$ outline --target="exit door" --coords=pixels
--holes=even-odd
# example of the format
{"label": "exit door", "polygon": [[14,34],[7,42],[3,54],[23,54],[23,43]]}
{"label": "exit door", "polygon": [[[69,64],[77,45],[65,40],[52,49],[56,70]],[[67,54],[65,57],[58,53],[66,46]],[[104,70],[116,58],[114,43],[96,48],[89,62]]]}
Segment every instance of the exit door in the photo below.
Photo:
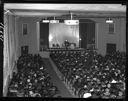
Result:
{"label": "exit door", "polygon": [[114,44],[108,43],[107,46],[107,54],[110,54],[116,52],[116,44]]}

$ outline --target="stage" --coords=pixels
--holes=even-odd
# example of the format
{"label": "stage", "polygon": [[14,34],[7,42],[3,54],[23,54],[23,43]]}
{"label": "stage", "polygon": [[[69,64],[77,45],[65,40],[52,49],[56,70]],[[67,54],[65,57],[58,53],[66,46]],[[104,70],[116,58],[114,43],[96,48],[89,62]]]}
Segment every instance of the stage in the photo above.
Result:
{"label": "stage", "polygon": [[80,48],[73,48],[75,49],[67,48],[68,49],[64,48],[50,48],[46,50],[50,52],[51,51],[86,51],[88,49]]}

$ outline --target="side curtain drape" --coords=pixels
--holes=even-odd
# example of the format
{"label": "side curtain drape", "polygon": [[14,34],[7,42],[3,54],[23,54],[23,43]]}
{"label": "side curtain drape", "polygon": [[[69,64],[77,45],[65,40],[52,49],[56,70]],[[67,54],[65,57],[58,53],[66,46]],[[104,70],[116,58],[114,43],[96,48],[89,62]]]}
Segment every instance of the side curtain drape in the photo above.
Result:
{"label": "side curtain drape", "polygon": [[15,30],[16,30],[15,27],[16,26],[15,23],[15,17],[12,15],[4,15],[4,46],[3,51],[4,55],[2,56],[4,56],[3,67],[3,81],[4,79],[3,86],[3,90],[5,86],[6,88],[6,86],[8,82],[8,78],[9,76],[11,80],[12,77],[12,74],[13,70],[16,66],[16,62],[18,58],[18,52],[17,54],[18,50],[18,36]]}
{"label": "side curtain drape", "polygon": [[8,16],[6,15],[4,15],[4,41],[3,54],[4,52],[3,58],[4,56],[3,63],[4,61],[3,66],[3,92],[4,94],[6,83],[7,85],[7,81],[9,74],[9,70],[10,72],[9,67],[9,49],[8,42],[9,44],[8,37],[9,37],[8,34]]}

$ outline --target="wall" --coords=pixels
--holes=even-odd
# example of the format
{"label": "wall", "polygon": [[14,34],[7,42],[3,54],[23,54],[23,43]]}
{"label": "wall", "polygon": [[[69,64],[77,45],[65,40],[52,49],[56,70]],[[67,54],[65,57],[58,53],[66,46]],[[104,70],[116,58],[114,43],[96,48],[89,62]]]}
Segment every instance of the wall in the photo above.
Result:
{"label": "wall", "polygon": [[109,43],[115,43],[117,46],[117,50],[122,51],[126,51],[125,47],[126,41],[125,42],[126,32],[126,18],[112,18],[115,24],[115,33],[113,34],[108,34],[108,29],[109,31],[108,26],[109,25],[105,22],[106,18],[89,18],[96,22],[96,27],[95,25],[96,29],[96,33],[95,37],[96,35],[95,39],[97,44],[98,53],[103,54],[101,55],[105,55],[106,53],[106,44]]}
{"label": "wall", "polygon": [[[20,17],[18,20],[18,28],[19,42],[20,43],[19,46],[20,50],[19,48],[20,52],[21,52],[21,48],[20,47],[26,45],[30,46],[29,47],[29,53],[36,54],[34,53],[38,53],[37,40],[37,28],[36,30],[37,25],[36,27],[37,22],[41,21],[40,20],[40,18],[36,18],[32,17],[28,18],[30,17],[23,18],[25,17]],[[23,23],[27,23],[28,25],[28,34],[27,35],[23,35],[22,32],[22,25]]]}
{"label": "wall", "polygon": [[[113,18],[115,25],[115,34],[108,34],[108,24],[106,24],[105,20],[107,19],[105,18],[88,18],[86,19],[90,19],[96,22],[95,26],[96,30],[95,35],[96,46],[98,53],[103,54],[101,55],[105,55],[106,53],[106,44],[109,43],[113,43],[117,44],[117,50],[121,51],[125,51],[125,47],[124,47],[126,44],[125,38],[126,34],[126,23],[125,19],[127,18]],[[31,18],[27,17],[29,18],[20,17],[18,21],[19,25],[18,23],[18,29],[19,27],[18,31],[20,42],[20,46],[25,45],[27,45],[27,43],[30,47],[29,52],[32,53],[38,53],[37,43],[38,41],[37,42],[36,22],[40,21],[40,19],[39,18],[35,18],[29,17]],[[28,23],[29,25],[29,34],[25,36],[22,35],[22,23]]]}

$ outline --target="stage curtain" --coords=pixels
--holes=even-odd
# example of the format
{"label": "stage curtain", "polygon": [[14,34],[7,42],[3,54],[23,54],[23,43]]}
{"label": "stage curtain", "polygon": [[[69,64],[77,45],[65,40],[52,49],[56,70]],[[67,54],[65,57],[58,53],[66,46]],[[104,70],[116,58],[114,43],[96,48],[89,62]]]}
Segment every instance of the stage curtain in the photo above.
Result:
{"label": "stage curtain", "polygon": [[79,28],[80,30],[79,29],[80,33],[79,31],[80,34],[81,40],[82,38],[81,43],[81,48],[83,48],[87,49],[87,45],[91,44],[95,44],[95,22],[91,20],[85,19],[84,19],[80,20]]}
{"label": "stage curtain", "polygon": [[48,38],[49,34],[49,23],[41,23],[40,21],[40,47],[44,49],[48,48],[49,44]]}
{"label": "stage curtain", "polygon": [[5,86],[6,88],[7,82],[8,75],[11,79],[12,75],[12,72],[15,66],[16,66],[16,62],[18,57],[17,58],[18,43],[17,45],[15,44],[19,42],[18,41],[18,36],[15,35],[18,33],[15,33],[15,17],[11,15],[4,15],[4,58],[3,65],[4,63],[3,68],[3,81],[4,79],[3,86],[4,84],[3,88],[3,90]]}
{"label": "stage curtain", "polygon": [[80,23],[79,25],[79,29],[80,33],[79,31],[81,39],[80,46],[81,48],[85,48],[86,50],[87,46],[87,24],[85,23]]}
{"label": "stage curtain", "polygon": [[9,49],[8,42],[9,44],[8,40],[8,36],[9,38],[8,33],[8,17],[6,14],[4,17],[4,44],[3,51],[4,49],[3,53],[4,51],[4,56],[3,54],[4,58],[3,61],[4,59],[3,64],[3,95],[5,93],[5,89],[7,81],[7,80],[9,73],[10,69],[9,71]]}

